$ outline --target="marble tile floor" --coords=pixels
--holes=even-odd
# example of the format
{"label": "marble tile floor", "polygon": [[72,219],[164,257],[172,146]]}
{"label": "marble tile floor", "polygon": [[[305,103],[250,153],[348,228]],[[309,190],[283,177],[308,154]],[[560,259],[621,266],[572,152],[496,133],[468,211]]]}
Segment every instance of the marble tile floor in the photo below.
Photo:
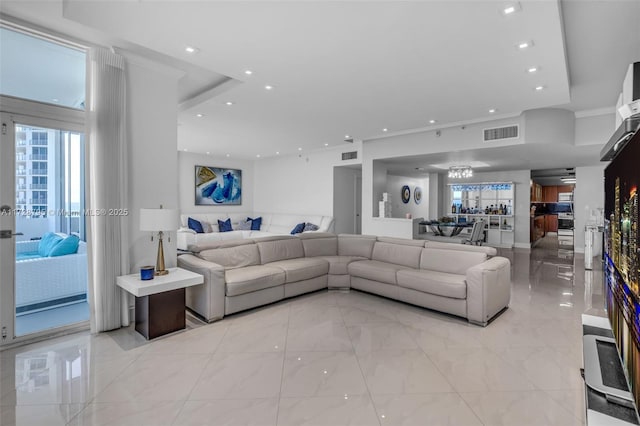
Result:
{"label": "marble tile floor", "polygon": [[549,249],[527,251],[501,250],[501,254],[511,259],[514,270],[511,307],[485,328],[469,325],[465,320],[356,291],[346,292],[321,291],[231,316],[210,325],[190,321],[187,330],[147,342],[130,327],[96,335],[81,333],[0,352],[0,426],[13,425],[320,425],[421,425],[579,425],[584,423],[580,314],[603,306],[601,269],[585,272],[582,258]]}

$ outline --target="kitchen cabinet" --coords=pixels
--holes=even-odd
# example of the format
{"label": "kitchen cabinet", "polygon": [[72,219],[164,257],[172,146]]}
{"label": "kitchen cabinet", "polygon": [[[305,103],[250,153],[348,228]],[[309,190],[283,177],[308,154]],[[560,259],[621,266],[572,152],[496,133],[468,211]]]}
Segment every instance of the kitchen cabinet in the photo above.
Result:
{"label": "kitchen cabinet", "polygon": [[[574,185],[561,185],[557,186],[557,193],[569,193],[574,191]],[[555,203],[556,202],[558,201],[556,197]]]}
{"label": "kitchen cabinet", "polygon": [[554,203],[558,201],[558,187],[556,186],[543,186],[542,189],[542,202],[549,203]]}
{"label": "kitchen cabinet", "polygon": [[545,232],[557,232],[558,230],[558,217],[557,215],[553,215],[549,214],[551,215],[545,215]]}
{"label": "kitchen cabinet", "polygon": [[534,183],[532,183],[531,188],[531,202],[541,202],[543,197],[542,192],[542,186],[538,184]]}

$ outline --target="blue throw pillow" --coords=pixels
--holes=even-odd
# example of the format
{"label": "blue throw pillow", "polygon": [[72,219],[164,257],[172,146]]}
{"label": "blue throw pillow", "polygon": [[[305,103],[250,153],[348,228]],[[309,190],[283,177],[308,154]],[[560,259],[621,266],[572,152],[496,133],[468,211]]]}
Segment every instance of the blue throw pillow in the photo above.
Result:
{"label": "blue throw pillow", "polygon": [[79,237],[75,235],[69,235],[57,244],[51,251],[49,255],[51,257],[67,255],[76,253],[78,249],[79,243]]}
{"label": "blue throw pillow", "polygon": [[260,230],[262,221],[262,217],[253,218],[249,218],[248,216],[247,220],[251,221],[251,230]]}
{"label": "blue throw pillow", "polygon": [[227,220],[223,221],[218,220],[219,232],[227,232],[232,231],[231,219],[229,217]]}
{"label": "blue throw pillow", "polygon": [[294,234],[302,233],[304,229],[305,225],[304,221],[303,223],[301,223],[297,224],[291,232],[291,235],[296,235]]}
{"label": "blue throw pillow", "polygon": [[188,227],[193,230],[197,233],[204,233],[204,230],[201,223],[193,218],[189,217],[188,220]]}
{"label": "blue throw pillow", "polygon": [[40,256],[44,257],[48,257],[53,248],[64,238],[52,232],[49,232],[44,234],[39,243],[38,248],[38,252]]}

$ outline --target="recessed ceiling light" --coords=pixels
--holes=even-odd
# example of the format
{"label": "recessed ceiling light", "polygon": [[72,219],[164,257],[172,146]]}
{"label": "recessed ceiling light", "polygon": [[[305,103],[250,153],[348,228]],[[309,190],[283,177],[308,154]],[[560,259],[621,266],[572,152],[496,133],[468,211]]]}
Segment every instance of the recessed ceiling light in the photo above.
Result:
{"label": "recessed ceiling light", "polygon": [[186,46],[185,49],[186,52],[192,54],[197,52],[198,50],[197,48],[190,46]]}
{"label": "recessed ceiling light", "polygon": [[489,109],[489,113],[495,113],[496,111],[496,109]]}
{"label": "recessed ceiling light", "polygon": [[530,73],[534,73],[538,71],[538,67],[531,67],[527,69],[527,72]]}
{"label": "recessed ceiling light", "polygon": [[273,86],[269,85],[265,85],[264,89],[265,88],[267,90],[272,90],[273,88]]}
{"label": "recessed ceiling light", "polygon": [[534,88],[536,89],[534,90],[539,91],[541,91],[546,87],[542,86],[538,86]]}
{"label": "recessed ceiling light", "polygon": [[505,6],[502,10],[503,15],[510,15],[521,10],[521,8],[520,3],[517,2],[506,5]]}
{"label": "recessed ceiling light", "polygon": [[200,113],[199,113],[195,115],[197,116],[195,117],[202,118],[204,115]]}
{"label": "recessed ceiling light", "polygon": [[327,143],[324,144],[325,148],[326,147],[330,145]]}
{"label": "recessed ceiling light", "polygon": [[279,155],[281,153],[278,151],[276,151],[276,155]]}
{"label": "recessed ceiling light", "polygon": [[262,155],[258,154],[256,156],[257,158],[261,158],[259,157]]}
{"label": "recessed ceiling light", "polygon": [[349,139],[351,136],[349,134],[345,134],[345,139]]}
{"label": "recessed ceiling light", "polygon": [[189,150],[185,148],[185,149],[182,150],[185,152],[187,152]]}
{"label": "recessed ceiling light", "polygon": [[243,72],[247,75],[252,75],[253,72],[250,70],[246,70]]}
{"label": "recessed ceiling light", "polygon": [[300,147],[299,146],[298,151],[302,151],[302,148]]}
{"label": "recessed ceiling light", "polygon": [[207,155],[210,155],[210,152],[206,152]]}
{"label": "recessed ceiling light", "polygon": [[226,101],[228,102],[224,103],[228,106],[234,105],[234,102],[230,101]]}
{"label": "recessed ceiling light", "polygon": [[52,101],[56,103],[60,102],[59,101],[59,99],[55,98],[53,98]]}
{"label": "recessed ceiling light", "polygon": [[387,128],[383,128],[382,130],[383,132],[387,132],[389,130]]}
{"label": "recessed ceiling light", "polygon": [[432,119],[430,120],[429,121],[430,124],[435,124],[436,122],[436,120]]}
{"label": "recessed ceiling light", "polygon": [[524,41],[519,43],[518,42],[517,47],[521,50],[523,50],[533,46],[533,41]]}
{"label": "recessed ceiling light", "polygon": [[230,157],[230,154],[228,153],[227,152],[226,157]]}

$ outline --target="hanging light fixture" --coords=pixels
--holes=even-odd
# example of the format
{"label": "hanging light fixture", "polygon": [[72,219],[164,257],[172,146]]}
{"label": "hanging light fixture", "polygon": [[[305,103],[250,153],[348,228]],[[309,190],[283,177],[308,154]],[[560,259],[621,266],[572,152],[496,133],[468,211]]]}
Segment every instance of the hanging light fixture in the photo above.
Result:
{"label": "hanging light fixture", "polygon": [[473,171],[471,167],[472,166],[451,166],[450,168],[449,166],[448,177],[451,178],[457,179],[464,178],[469,178],[473,176]]}

